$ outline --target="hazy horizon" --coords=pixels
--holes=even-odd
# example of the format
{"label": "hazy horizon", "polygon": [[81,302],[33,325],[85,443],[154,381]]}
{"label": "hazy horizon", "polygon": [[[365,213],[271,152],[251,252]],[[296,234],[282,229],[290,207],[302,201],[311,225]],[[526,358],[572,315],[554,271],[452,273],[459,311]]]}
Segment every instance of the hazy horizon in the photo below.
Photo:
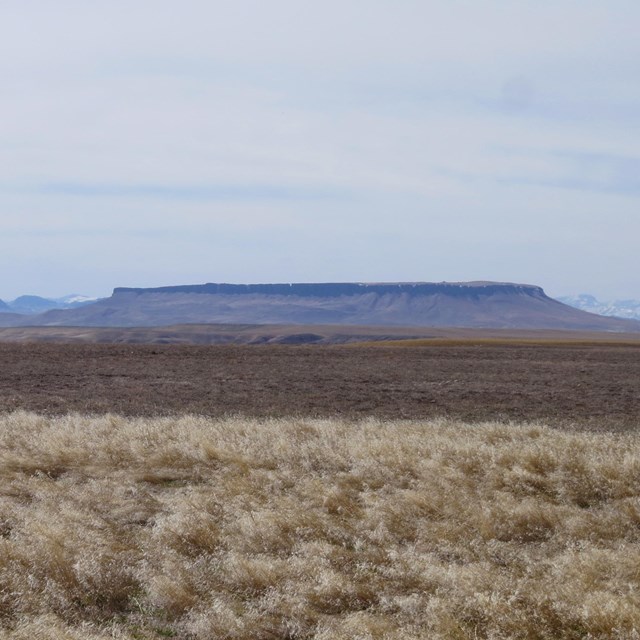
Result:
{"label": "hazy horizon", "polygon": [[540,285],[551,297],[589,293],[603,300],[639,298],[638,259],[640,176],[640,42],[636,35],[640,6],[627,0],[515,4],[430,1],[307,2],[239,0],[231,4],[186,0],[178,5],[167,0],[96,3],[7,2],[1,11],[0,68],[3,90],[0,105],[0,266],[4,274],[0,296],[5,301],[27,294],[56,298],[71,293],[105,297],[115,286],[148,287],[212,282],[507,281]]}

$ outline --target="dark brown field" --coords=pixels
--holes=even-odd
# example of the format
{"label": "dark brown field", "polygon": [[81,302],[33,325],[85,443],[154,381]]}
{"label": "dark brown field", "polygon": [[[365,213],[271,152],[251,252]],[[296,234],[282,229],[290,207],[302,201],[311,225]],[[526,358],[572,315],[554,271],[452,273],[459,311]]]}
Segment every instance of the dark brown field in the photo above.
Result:
{"label": "dark brown field", "polygon": [[166,415],[191,413],[209,415],[285,416],[289,415],[402,418],[426,418],[445,415],[468,421],[544,419],[554,424],[578,424],[596,429],[631,429],[640,425],[640,347],[620,344],[535,345],[487,343],[440,346],[231,346],[51,344],[0,344],[0,411],[24,409],[51,414],[113,412],[125,415]]}

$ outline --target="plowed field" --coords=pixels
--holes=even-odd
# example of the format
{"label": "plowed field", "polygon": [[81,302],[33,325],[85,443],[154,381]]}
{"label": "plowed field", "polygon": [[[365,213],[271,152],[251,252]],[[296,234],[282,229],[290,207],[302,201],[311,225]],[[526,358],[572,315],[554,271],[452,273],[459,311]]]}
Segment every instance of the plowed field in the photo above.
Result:
{"label": "plowed field", "polygon": [[287,415],[401,418],[426,418],[445,415],[469,421],[541,419],[560,424],[576,423],[595,429],[629,429],[640,425],[640,347],[616,345],[476,345],[396,347],[284,346],[207,346],[12,344],[0,344],[0,411],[24,409],[53,414],[70,412],[96,413],[113,412],[125,415],[166,415],[190,413],[212,415],[283,416]]}

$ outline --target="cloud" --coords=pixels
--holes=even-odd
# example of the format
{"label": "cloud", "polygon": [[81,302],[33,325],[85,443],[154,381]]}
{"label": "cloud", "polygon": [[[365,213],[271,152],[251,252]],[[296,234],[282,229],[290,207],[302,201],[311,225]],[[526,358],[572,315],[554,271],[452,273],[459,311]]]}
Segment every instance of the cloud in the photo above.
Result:
{"label": "cloud", "polygon": [[561,186],[633,196],[640,196],[640,157],[627,156],[604,153],[593,153],[561,151],[554,153],[555,157],[566,162],[567,168],[567,174],[557,182]]}
{"label": "cloud", "polygon": [[529,150],[512,150],[506,153],[511,157],[518,156],[531,156],[546,161],[544,174],[532,172],[527,175],[519,174],[498,178],[500,183],[515,185],[528,185],[575,190],[632,197],[640,196],[640,157],[579,151],[559,150],[541,151]]}
{"label": "cloud", "polygon": [[23,193],[48,197],[55,196],[63,196],[87,198],[137,198],[184,201],[263,201],[280,200],[284,201],[331,200],[339,200],[348,197],[348,191],[331,188],[325,189],[275,185],[189,185],[143,184],[98,184],[76,183],[49,183],[23,189]]}

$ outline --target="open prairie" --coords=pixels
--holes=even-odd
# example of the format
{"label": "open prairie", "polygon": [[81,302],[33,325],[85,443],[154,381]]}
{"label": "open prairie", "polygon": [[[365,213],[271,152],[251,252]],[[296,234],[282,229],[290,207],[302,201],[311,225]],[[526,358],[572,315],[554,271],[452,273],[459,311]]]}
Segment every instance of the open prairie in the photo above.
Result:
{"label": "open prairie", "polygon": [[215,416],[234,414],[257,417],[281,417],[293,415],[333,417],[427,418],[445,416],[468,421],[542,419],[554,424],[574,424],[601,429],[636,428],[640,414],[640,345],[608,344],[529,344],[456,341],[435,346],[219,346],[54,344],[42,343],[0,344],[0,410],[24,409],[51,414],[74,412],[99,414],[109,412],[125,415],[162,415],[191,413]]}
{"label": "open prairie", "polygon": [[234,639],[347,640],[637,638],[640,631],[640,346],[632,343],[451,336],[447,339],[347,346],[210,346],[99,344],[0,343],[0,638],[15,640],[154,640],[169,637],[185,640]]}

